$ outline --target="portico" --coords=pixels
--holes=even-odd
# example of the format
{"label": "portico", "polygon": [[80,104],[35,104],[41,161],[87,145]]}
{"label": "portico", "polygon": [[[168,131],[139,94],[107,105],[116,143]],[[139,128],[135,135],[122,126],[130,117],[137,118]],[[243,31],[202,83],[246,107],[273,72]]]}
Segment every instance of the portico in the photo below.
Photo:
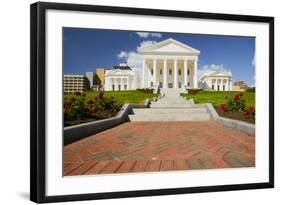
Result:
{"label": "portico", "polygon": [[170,88],[179,89],[194,88],[198,88],[197,75],[198,59],[199,51],[184,44],[173,39],[168,39],[148,47],[143,48],[139,52],[142,56],[143,60],[142,65],[142,88],[155,88],[172,89]]}

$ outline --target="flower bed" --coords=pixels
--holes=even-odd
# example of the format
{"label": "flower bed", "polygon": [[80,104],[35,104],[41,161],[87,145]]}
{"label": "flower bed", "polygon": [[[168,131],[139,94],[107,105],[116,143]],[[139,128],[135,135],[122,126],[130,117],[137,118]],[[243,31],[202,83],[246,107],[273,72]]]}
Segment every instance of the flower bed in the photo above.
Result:
{"label": "flower bed", "polygon": [[219,107],[216,107],[216,110],[220,116],[228,118],[240,120],[245,121],[251,123],[255,123],[255,107],[253,106],[247,106],[246,101],[244,98],[244,94],[242,93],[237,93],[231,98],[227,97],[225,98],[226,102],[227,103],[222,103],[217,106]]}
{"label": "flower bed", "polygon": [[99,92],[97,96],[92,99],[90,99],[86,100],[86,94],[84,94],[80,92],[75,92],[75,97],[67,98],[66,96],[64,99],[64,126],[69,126],[73,125],[87,122],[95,120],[105,119],[106,118],[115,116],[120,109],[120,107],[116,102],[112,96],[110,97],[104,97],[104,93],[103,92]]}

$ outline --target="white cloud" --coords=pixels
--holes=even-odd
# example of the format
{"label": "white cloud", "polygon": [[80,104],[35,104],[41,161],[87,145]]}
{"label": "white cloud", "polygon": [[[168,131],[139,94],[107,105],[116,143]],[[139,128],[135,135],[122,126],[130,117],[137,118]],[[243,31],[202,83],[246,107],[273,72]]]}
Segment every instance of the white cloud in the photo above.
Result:
{"label": "white cloud", "polygon": [[152,37],[161,38],[162,36],[162,34],[161,33],[157,33],[143,32],[136,32],[136,33],[139,37],[144,38]]}
{"label": "white cloud", "polygon": [[155,37],[160,38],[162,37],[162,34],[160,33],[151,33],[151,37]]}
{"label": "white cloud", "polygon": [[211,65],[206,65],[202,66],[199,70],[198,68],[198,76],[201,76],[203,73],[215,71],[223,71],[230,72],[230,69],[225,68],[223,64],[218,65],[214,64],[209,64]]}
{"label": "white cloud", "polygon": [[252,62],[251,62],[253,67],[255,68],[255,53],[252,60]]}
{"label": "white cloud", "polygon": [[117,57],[121,59],[122,58],[127,58],[128,57],[128,53],[125,51],[120,51],[120,52],[118,55],[117,53]]}
{"label": "white cloud", "polygon": [[135,50],[127,52],[128,51],[120,51],[117,55],[117,56],[119,59],[123,59],[126,58],[127,64],[135,71],[138,76],[141,76],[142,62],[142,58],[140,54],[137,51],[142,48],[153,45],[154,44],[158,42],[156,41],[142,41],[136,48]]}
{"label": "white cloud", "polygon": [[139,46],[138,46],[136,50],[138,51],[143,48],[150,46],[157,43],[157,41],[153,41],[147,40],[149,41],[142,41]]}
{"label": "white cloud", "polygon": [[147,32],[136,32],[137,35],[142,38],[146,38],[149,37],[149,33]]}

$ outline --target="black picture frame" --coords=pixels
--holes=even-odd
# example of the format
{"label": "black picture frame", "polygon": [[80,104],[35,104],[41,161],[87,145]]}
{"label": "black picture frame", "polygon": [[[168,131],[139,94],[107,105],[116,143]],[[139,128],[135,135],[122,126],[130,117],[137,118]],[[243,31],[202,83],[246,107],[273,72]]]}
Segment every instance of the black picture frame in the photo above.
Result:
{"label": "black picture frame", "polygon": [[[237,15],[210,13],[164,10],[137,8],[115,7],[91,5],[56,3],[39,2],[31,5],[30,10],[30,70],[30,94],[31,92],[30,101],[30,120],[30,189],[30,199],[35,202],[39,203],[84,200],[91,200],[115,198],[135,197],[161,195],[180,194],[204,192],[211,192],[252,189],[274,188],[274,18],[261,16]],[[129,14],[173,17],[203,19],[228,20],[237,21],[258,22],[267,23],[269,26],[269,105],[269,116],[269,181],[261,183],[235,184],[215,186],[210,186],[186,188],[177,188],[150,190],[126,191],[118,192],[96,193],[67,195],[53,196],[46,196],[45,183],[46,172],[45,162],[46,156],[45,149],[45,135],[46,131],[45,124],[46,109],[45,76],[46,72],[45,63],[45,39],[46,11],[47,9],[74,11]]]}

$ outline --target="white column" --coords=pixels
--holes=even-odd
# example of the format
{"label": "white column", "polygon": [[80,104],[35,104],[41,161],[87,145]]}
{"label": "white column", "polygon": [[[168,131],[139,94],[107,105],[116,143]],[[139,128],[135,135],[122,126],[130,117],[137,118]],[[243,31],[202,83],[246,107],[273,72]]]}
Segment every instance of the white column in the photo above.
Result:
{"label": "white column", "polygon": [[227,77],[225,85],[225,90],[228,91],[229,90],[229,86],[228,79]]}
{"label": "white column", "polygon": [[128,77],[127,78],[127,90],[131,90],[132,89],[132,85],[131,84],[132,80]]}
{"label": "white column", "polygon": [[146,78],[145,87],[150,87],[151,86],[150,82],[151,84],[151,69],[150,71],[149,67],[147,67],[146,72]]}
{"label": "white column", "polygon": [[131,88],[130,80],[128,76],[127,78],[127,90],[130,90]]}
{"label": "white column", "polygon": [[142,87],[145,88],[146,86],[146,61],[147,60],[143,59],[142,64]]}
{"label": "white column", "polygon": [[[123,78],[123,90],[125,90],[125,84],[127,84],[126,78]],[[128,85],[127,86],[128,88]]]}
{"label": "white column", "polygon": [[218,79],[215,79],[216,83],[215,81],[215,89],[213,89],[217,91],[218,90],[217,87],[218,83]]}
{"label": "white column", "polygon": [[223,91],[223,79],[221,79],[220,90],[221,91]]}
{"label": "white column", "polygon": [[229,90],[232,91],[232,79],[230,77],[229,82]]}
{"label": "white column", "polygon": [[120,89],[122,92],[123,88],[123,84],[124,86],[123,82],[123,78],[120,78],[120,81],[121,89]]}
{"label": "white column", "polygon": [[109,78],[108,76],[106,80],[107,84],[106,90],[111,90],[112,88],[112,81],[110,77]]}
{"label": "white column", "polygon": [[167,61],[165,58],[163,61],[163,88],[166,89],[167,87]]}
{"label": "white column", "polygon": [[194,66],[193,81],[193,88],[198,88],[198,82],[197,79],[198,81],[197,74],[197,65],[198,67],[197,62],[198,64],[197,60],[194,60]]}
{"label": "white column", "polygon": [[[116,80],[115,76],[112,80],[114,87],[114,91],[116,91]],[[112,91],[112,87],[111,85],[111,89]]]}
{"label": "white column", "polygon": [[153,86],[156,86],[157,84],[157,76],[156,73],[157,75],[156,63],[157,63],[156,59],[153,59]]}
{"label": "white column", "polygon": [[187,60],[184,60],[184,85],[186,88],[188,83],[187,72]]}
{"label": "white column", "polygon": [[175,59],[174,62],[174,88],[178,88],[178,78],[177,80],[178,74],[177,63],[177,59]]}

